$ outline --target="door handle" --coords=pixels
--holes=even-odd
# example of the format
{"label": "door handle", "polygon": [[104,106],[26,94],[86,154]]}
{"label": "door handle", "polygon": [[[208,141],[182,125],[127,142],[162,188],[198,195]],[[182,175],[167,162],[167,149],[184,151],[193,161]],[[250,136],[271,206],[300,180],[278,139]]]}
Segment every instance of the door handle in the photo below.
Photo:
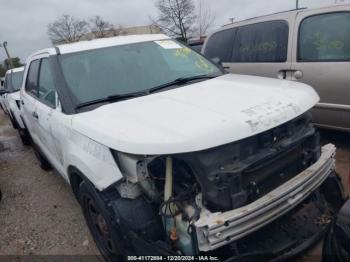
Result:
{"label": "door handle", "polygon": [[39,119],[39,115],[34,111],[32,114],[32,115],[35,119]]}
{"label": "door handle", "polygon": [[303,72],[300,70],[296,70],[293,75],[294,75],[294,78],[297,79],[301,79],[303,76]]}

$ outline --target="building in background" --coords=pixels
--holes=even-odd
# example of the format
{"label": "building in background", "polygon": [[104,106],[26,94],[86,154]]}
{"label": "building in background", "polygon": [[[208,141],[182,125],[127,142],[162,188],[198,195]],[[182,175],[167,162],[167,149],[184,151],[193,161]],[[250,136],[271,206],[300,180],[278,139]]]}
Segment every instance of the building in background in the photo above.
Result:
{"label": "building in background", "polygon": [[[145,26],[125,27],[114,28],[110,29],[106,32],[105,37],[109,37],[125,35],[129,35],[150,34],[157,34],[162,33],[162,31],[158,26],[154,25],[147,25]],[[82,36],[81,40],[91,40],[96,38],[94,32],[90,32]]]}

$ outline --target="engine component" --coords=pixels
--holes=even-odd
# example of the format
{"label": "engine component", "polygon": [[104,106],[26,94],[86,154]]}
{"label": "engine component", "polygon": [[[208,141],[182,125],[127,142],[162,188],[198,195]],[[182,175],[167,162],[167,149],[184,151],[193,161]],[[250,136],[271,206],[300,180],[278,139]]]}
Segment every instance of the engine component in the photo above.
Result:
{"label": "engine component", "polygon": [[173,175],[173,161],[172,157],[166,157],[165,170],[164,197],[164,201],[160,207],[160,213],[163,218],[163,222],[167,238],[174,249],[182,250],[180,251],[186,255],[195,255],[193,240],[192,235],[189,231],[190,225],[190,221],[188,218],[187,211],[183,210],[179,210],[183,205],[184,208],[188,206],[183,202],[187,200],[186,198],[186,191],[183,187],[184,192],[182,192],[177,196],[173,196],[173,184],[174,180]]}
{"label": "engine component", "polygon": [[119,183],[117,186],[117,189],[119,193],[122,198],[131,199],[135,199],[141,196],[142,195],[142,191],[139,184],[131,183],[130,184],[127,180],[126,182]]}
{"label": "engine component", "polygon": [[223,212],[238,208],[253,202],[275,189],[295,176],[316,162],[320,155],[319,137],[315,130],[310,123],[310,117],[308,113],[281,126],[275,128],[264,133],[236,142],[211,149],[194,153],[178,155],[176,157],[188,164],[199,184],[203,195],[203,205],[212,212]]}

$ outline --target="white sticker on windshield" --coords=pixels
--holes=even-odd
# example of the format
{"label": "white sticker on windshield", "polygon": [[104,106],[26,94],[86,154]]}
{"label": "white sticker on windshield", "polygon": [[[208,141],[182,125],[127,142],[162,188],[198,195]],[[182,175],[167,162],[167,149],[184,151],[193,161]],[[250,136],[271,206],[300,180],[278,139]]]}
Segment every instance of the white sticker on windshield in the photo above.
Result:
{"label": "white sticker on windshield", "polygon": [[155,41],[155,43],[156,43],[165,49],[179,49],[183,48],[183,47],[179,45],[179,44],[174,41],[170,40],[162,40],[158,41]]}

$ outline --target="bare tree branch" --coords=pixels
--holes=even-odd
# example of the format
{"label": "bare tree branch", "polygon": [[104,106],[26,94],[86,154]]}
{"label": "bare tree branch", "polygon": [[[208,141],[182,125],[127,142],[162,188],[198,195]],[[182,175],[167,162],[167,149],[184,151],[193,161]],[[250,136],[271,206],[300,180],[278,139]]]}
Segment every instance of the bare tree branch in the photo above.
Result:
{"label": "bare tree branch", "polygon": [[104,20],[99,16],[96,16],[90,19],[89,18],[90,23],[90,27],[91,31],[97,39],[98,38],[103,38],[107,36],[108,36],[108,31],[109,33],[112,29],[113,31],[113,25],[110,23]]}
{"label": "bare tree branch", "polygon": [[84,34],[88,31],[88,24],[85,20],[81,20],[74,17],[70,15],[64,14],[54,22],[48,25],[48,29],[47,33],[50,39],[54,44],[61,43],[67,43],[79,41]]}
{"label": "bare tree branch", "polygon": [[214,25],[216,18],[216,17],[213,13],[210,7],[207,3],[203,3],[203,0],[199,0],[198,13],[198,33],[200,38],[207,35],[209,29]]}
{"label": "bare tree branch", "polygon": [[151,19],[154,25],[158,26],[164,31],[175,37],[180,38],[184,41],[188,41],[188,37],[194,30],[194,26],[196,17],[195,12],[195,6],[192,0],[157,0],[156,4],[159,14],[157,19]]}

